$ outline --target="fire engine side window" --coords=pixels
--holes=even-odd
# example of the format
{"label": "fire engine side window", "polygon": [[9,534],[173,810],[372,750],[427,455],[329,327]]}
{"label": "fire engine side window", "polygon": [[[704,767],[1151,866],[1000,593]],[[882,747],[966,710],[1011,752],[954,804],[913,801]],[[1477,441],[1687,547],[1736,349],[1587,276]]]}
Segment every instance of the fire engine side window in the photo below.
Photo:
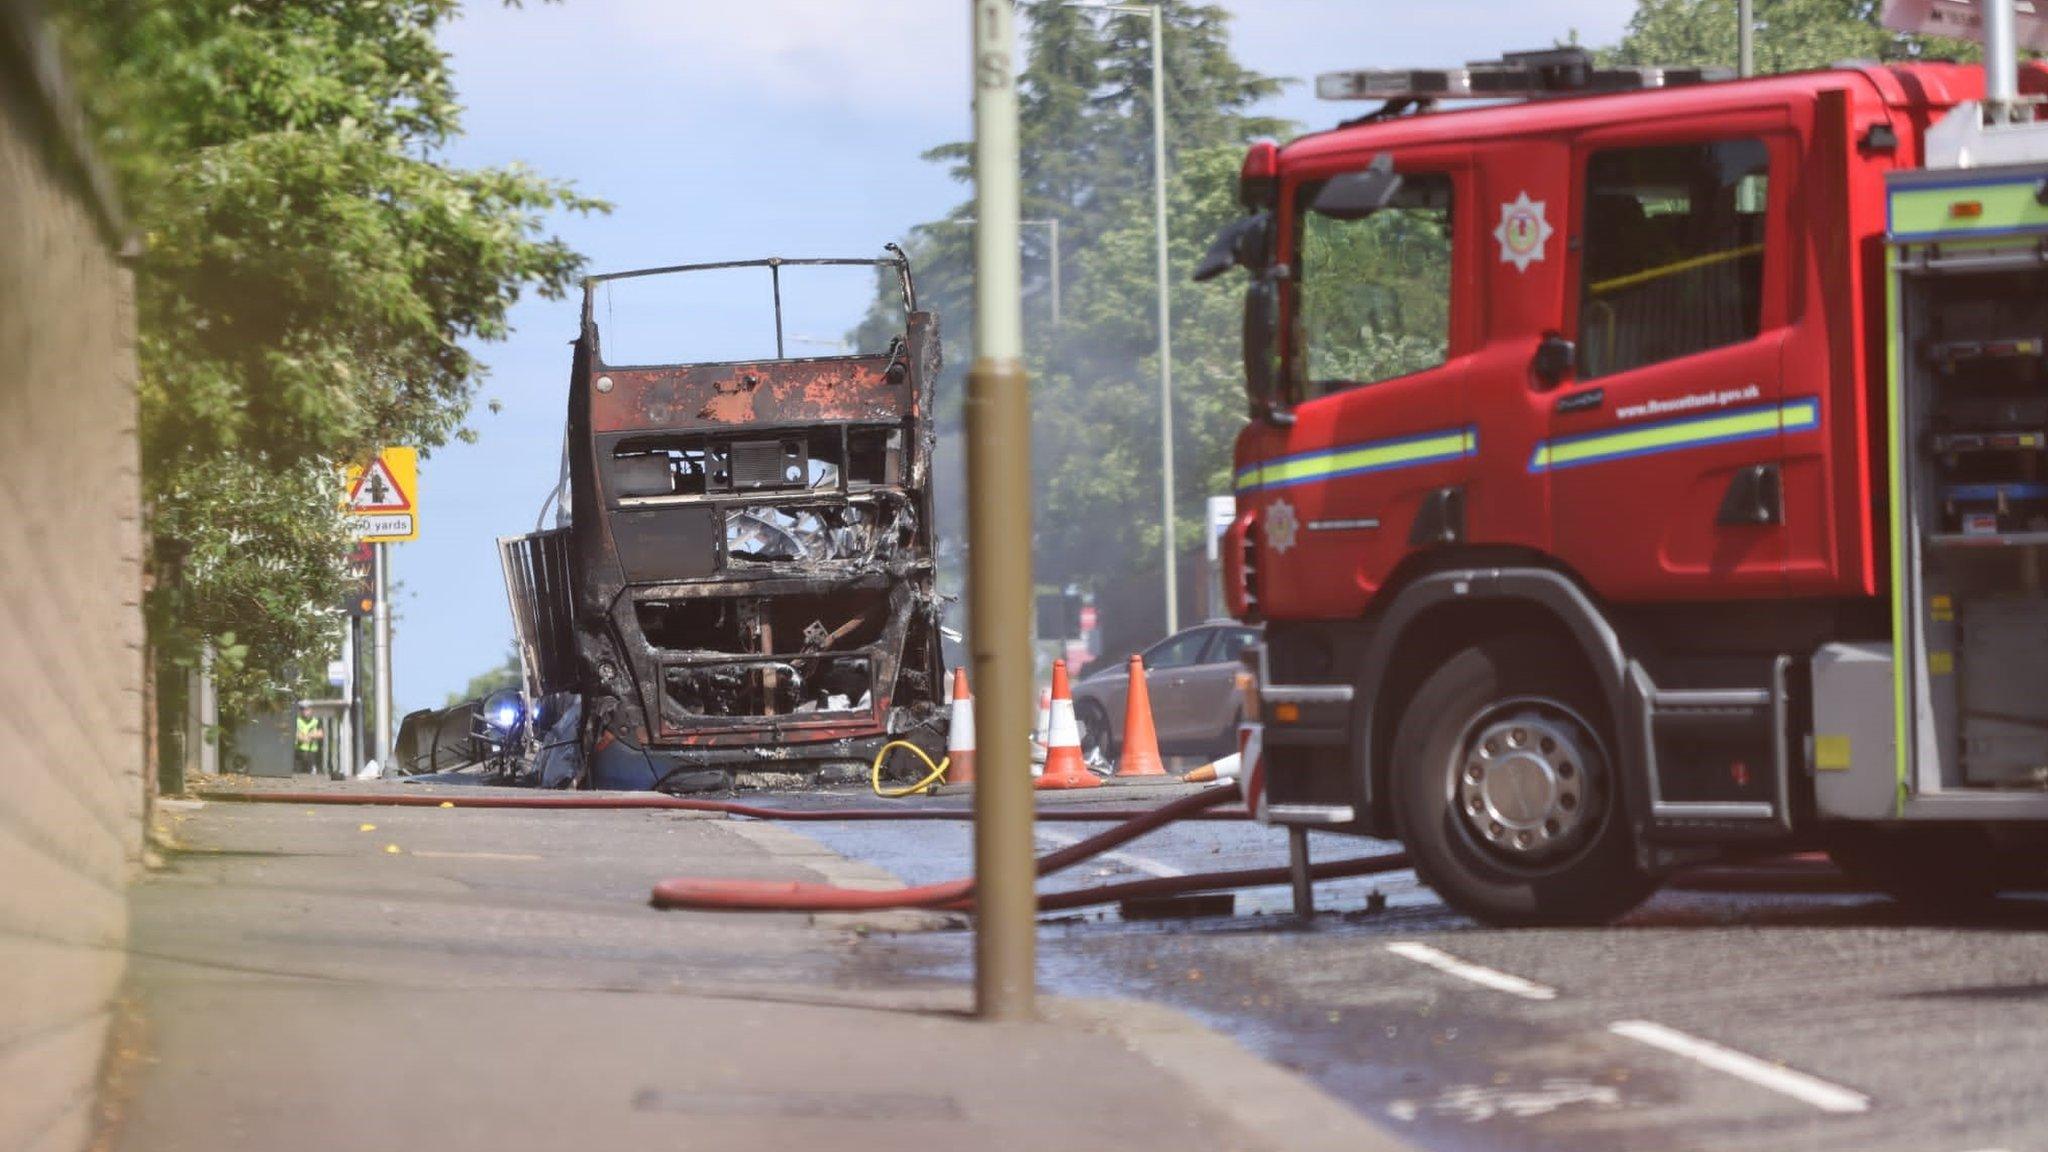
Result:
{"label": "fire engine side window", "polygon": [[1304,186],[1297,211],[1299,288],[1294,338],[1306,396],[1318,396],[1349,386],[1395,378],[1440,365],[1447,359],[1452,275],[1452,180],[1444,174],[1405,174],[1400,189],[1388,206],[1361,219],[1336,219],[1308,209],[1321,184]]}
{"label": "fire engine side window", "polygon": [[1768,152],[1762,140],[1742,140],[1610,150],[1593,154],[1588,160],[1581,278],[1579,375],[1591,379],[1749,340],[1758,334],[1763,287],[1765,208],[1768,201]]}

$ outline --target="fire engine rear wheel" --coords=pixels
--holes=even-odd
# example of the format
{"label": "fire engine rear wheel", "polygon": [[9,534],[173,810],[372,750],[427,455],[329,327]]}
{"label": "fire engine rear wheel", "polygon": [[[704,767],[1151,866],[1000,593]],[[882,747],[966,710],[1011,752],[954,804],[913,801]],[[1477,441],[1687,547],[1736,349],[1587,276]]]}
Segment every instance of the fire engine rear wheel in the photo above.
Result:
{"label": "fire engine rear wheel", "polygon": [[1400,721],[1393,748],[1393,798],[1396,826],[1421,878],[1453,907],[1489,924],[1604,924],[1647,898],[1656,883],[1638,869],[1615,785],[1606,713],[1598,691],[1570,654],[1560,653],[1555,642],[1532,635],[1502,638],[1455,654],[1420,686]]}

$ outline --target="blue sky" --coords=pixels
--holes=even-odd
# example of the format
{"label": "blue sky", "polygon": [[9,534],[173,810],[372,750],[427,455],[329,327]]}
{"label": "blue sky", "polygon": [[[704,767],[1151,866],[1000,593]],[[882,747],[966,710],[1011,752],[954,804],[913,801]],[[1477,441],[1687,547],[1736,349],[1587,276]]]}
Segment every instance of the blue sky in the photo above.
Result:
{"label": "blue sky", "polygon": [[[463,164],[523,163],[615,203],[612,215],[562,219],[556,229],[600,270],[775,255],[868,255],[960,201],[967,191],[918,155],[935,144],[966,138],[970,125],[966,0],[569,0],[514,9],[476,0],[443,36],[468,113],[452,158]],[[503,656],[511,633],[493,539],[528,530],[557,475],[575,302],[528,299],[514,308],[512,339],[478,350],[492,371],[481,396],[503,405],[495,415],[480,403],[471,420],[480,442],[440,449],[422,464],[422,539],[394,548],[393,574],[401,582],[394,685],[402,711],[434,704]],[[1302,78],[1345,67],[1444,64],[1546,45],[1575,29],[1588,44],[1618,38],[1634,0],[1234,0],[1238,58],[1260,72]],[[1319,128],[1354,110],[1318,102],[1301,82],[1262,110]]]}

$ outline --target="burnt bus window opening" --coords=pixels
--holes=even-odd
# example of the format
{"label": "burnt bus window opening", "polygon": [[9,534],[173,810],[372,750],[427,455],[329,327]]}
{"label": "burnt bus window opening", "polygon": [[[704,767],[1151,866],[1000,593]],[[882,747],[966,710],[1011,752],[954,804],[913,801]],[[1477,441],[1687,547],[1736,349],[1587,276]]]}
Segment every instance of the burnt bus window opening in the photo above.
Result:
{"label": "burnt bus window opening", "polygon": [[659,650],[797,658],[813,652],[853,650],[878,642],[889,618],[889,592],[872,588],[838,592],[692,599],[647,599],[635,604],[638,625],[649,644]]}
{"label": "burnt bus window opening", "polygon": [[590,317],[599,330],[603,363],[615,367],[713,363],[881,354],[905,329],[906,315],[894,286],[898,273],[894,264],[783,264],[774,268],[764,264],[601,279],[592,286]]}
{"label": "burnt bus window opening", "polygon": [[615,500],[708,496],[781,491],[851,491],[903,483],[903,433],[899,427],[838,427],[739,438],[679,435],[635,437],[617,442],[608,465]]}

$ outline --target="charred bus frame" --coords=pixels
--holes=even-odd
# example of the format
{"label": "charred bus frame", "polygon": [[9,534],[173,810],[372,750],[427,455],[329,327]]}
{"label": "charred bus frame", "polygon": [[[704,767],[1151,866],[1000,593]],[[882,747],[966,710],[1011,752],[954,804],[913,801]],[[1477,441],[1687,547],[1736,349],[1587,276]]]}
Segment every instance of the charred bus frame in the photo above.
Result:
{"label": "charred bus frame", "polygon": [[[730,766],[774,761],[819,764],[864,757],[892,737],[938,742],[943,672],[931,529],[932,390],[942,360],[937,318],[919,310],[908,262],[895,247],[883,259],[761,259],[634,270],[587,278],[569,395],[567,525],[507,544],[506,561],[529,575],[530,595],[513,597],[532,695],[574,690],[582,695],[586,747],[616,739],[636,748],[680,754],[686,766]],[[621,280],[748,268],[766,269],[774,301],[776,353],[773,359],[644,365],[606,363],[594,305],[600,287]],[[904,304],[905,326],[880,353],[793,358],[785,354],[782,270],[806,265],[894,269]],[[567,564],[525,564],[553,549]],[[566,567],[561,580],[531,578]]]}

